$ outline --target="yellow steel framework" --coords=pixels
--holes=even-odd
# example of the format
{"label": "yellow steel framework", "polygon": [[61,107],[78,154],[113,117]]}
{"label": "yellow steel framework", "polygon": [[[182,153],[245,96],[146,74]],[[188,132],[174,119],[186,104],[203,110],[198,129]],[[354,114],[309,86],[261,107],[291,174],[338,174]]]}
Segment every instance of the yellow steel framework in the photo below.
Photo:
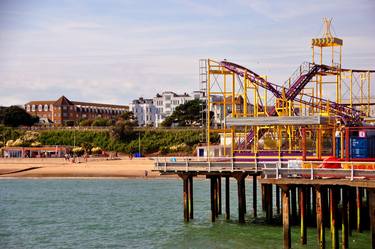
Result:
{"label": "yellow steel framework", "polygon": [[[224,149],[224,156],[230,156],[241,155],[258,161],[262,152],[269,151],[275,152],[279,161],[283,158],[295,158],[294,152],[305,150],[308,159],[321,158],[334,153],[336,146],[335,136],[341,132],[343,123],[337,115],[337,108],[341,105],[356,109],[361,111],[361,117],[370,116],[371,102],[371,71],[361,70],[350,70],[342,68],[342,52],[343,40],[332,35],[331,28],[332,19],[323,18],[324,30],[322,38],[312,38],[312,62],[307,70],[312,70],[312,65],[318,65],[325,70],[314,71],[314,75],[295,97],[291,98],[291,88],[301,79],[306,76],[306,65],[301,65],[296,71],[282,86],[272,86],[279,89],[280,94],[273,94],[264,82],[267,82],[267,76],[260,76],[250,77],[252,74],[245,68],[238,66],[243,70],[239,73],[227,66],[226,63],[207,59],[207,105],[208,111],[212,111],[214,106],[219,107],[214,110],[220,110],[223,119],[219,126],[211,124],[210,115],[207,115],[207,155],[210,156],[210,141],[212,133],[221,133],[224,147],[231,146],[231,155],[227,155],[226,149]],[[270,115],[287,117],[296,116],[325,116],[332,117],[332,122],[316,125],[292,125],[288,124],[276,125],[257,125],[227,126],[226,117],[237,118],[243,118],[250,117],[267,119]],[[341,139],[341,149],[343,148]]]}

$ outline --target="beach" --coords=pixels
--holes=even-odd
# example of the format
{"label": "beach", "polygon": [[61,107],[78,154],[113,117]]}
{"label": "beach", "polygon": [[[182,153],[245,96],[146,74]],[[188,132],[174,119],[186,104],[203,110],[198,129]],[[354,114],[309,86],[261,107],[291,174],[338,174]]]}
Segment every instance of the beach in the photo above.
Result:
{"label": "beach", "polygon": [[99,158],[90,158],[86,161],[81,157],[78,162],[73,163],[62,158],[0,158],[0,178],[32,178],[47,177],[51,178],[56,177],[58,178],[63,177],[78,177],[82,178],[89,177],[95,177],[102,178],[111,177],[134,178],[151,178],[160,177],[159,172],[152,172],[154,165],[154,161],[150,158],[136,158],[130,159],[127,157],[120,157],[115,159]]}

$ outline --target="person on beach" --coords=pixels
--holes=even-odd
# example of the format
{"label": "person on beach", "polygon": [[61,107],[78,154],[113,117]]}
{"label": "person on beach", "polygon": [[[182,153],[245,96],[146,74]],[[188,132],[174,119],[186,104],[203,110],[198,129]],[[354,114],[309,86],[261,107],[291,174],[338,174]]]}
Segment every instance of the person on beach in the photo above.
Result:
{"label": "person on beach", "polygon": [[88,154],[86,152],[84,155],[84,159],[87,164],[88,158]]}

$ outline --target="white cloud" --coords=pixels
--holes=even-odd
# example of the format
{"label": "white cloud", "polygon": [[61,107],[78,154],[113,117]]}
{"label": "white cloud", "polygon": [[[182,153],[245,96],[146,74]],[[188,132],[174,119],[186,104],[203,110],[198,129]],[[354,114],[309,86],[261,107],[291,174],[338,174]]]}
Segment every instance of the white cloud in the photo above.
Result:
{"label": "white cloud", "polygon": [[[317,34],[308,27],[315,26],[317,31],[320,23],[307,27],[301,20],[311,23],[312,21],[303,17],[329,7],[334,3],[323,6],[317,3],[302,6],[294,2],[281,4],[268,1],[239,1],[232,6],[213,2],[185,1],[174,3],[172,7],[180,9],[165,10],[157,9],[153,11],[167,16],[153,21],[152,10],[147,10],[148,20],[139,8],[130,11],[136,13],[136,18],[129,15],[113,18],[108,14],[104,17],[94,13],[78,16],[74,18],[47,16],[46,21],[38,21],[38,29],[10,29],[0,30],[0,82],[2,89],[0,96],[0,105],[23,103],[33,99],[56,98],[63,94],[74,100],[95,101],[127,103],[132,99],[140,96],[151,97],[164,90],[173,90],[179,92],[188,92],[198,88],[198,60],[202,58],[225,59],[232,60],[262,74],[266,74],[276,83],[284,81],[303,60],[310,60],[310,38]],[[344,38],[344,64],[355,67],[364,66],[374,67],[374,34],[366,33],[361,36],[354,36],[350,34]],[[254,12],[269,18],[271,23],[254,16]],[[182,21],[175,13],[186,15]],[[338,30],[341,35],[348,30]],[[168,16],[168,11],[173,12],[174,16]],[[365,26],[372,26],[367,23],[360,23]],[[39,15],[35,14],[30,22]],[[338,7],[335,13],[342,11]],[[138,22],[138,18],[144,17]]]}

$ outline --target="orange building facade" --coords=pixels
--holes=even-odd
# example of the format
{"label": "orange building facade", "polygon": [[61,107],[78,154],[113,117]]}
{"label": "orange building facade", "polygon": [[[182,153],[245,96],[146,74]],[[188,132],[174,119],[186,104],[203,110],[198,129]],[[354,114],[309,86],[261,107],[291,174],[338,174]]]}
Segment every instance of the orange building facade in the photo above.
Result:
{"label": "orange building facade", "polygon": [[30,114],[44,120],[48,120],[52,122],[56,125],[63,125],[70,121],[77,121],[83,119],[108,118],[113,118],[124,113],[129,110],[129,107],[124,105],[118,105],[95,103],[83,102],[75,101],[71,101],[63,95],[62,97],[55,101],[32,101],[25,104],[25,110]]}

